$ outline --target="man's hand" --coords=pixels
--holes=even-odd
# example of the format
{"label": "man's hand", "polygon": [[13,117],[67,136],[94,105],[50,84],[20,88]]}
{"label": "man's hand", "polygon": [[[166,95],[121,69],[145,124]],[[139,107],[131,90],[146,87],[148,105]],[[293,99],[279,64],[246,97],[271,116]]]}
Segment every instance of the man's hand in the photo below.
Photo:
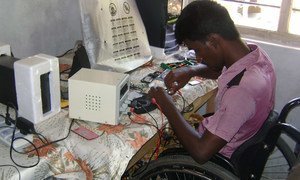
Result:
{"label": "man's hand", "polygon": [[148,93],[150,96],[151,97],[155,99],[157,104],[162,108],[163,113],[167,112],[168,110],[169,109],[164,107],[169,107],[173,105],[174,107],[174,103],[172,98],[164,88],[160,87],[151,87]]}
{"label": "man's hand", "polygon": [[183,67],[181,68],[175,69],[169,72],[164,79],[164,82],[168,90],[168,92],[171,96],[172,95],[181,88],[185,86],[191,78],[192,77],[190,73],[189,74],[190,67]]}

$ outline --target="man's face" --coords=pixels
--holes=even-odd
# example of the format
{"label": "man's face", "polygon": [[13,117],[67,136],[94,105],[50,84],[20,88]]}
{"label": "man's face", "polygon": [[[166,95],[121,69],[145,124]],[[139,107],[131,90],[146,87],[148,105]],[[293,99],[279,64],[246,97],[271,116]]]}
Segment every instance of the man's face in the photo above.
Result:
{"label": "man's face", "polygon": [[223,69],[224,65],[224,64],[220,51],[215,47],[206,42],[197,41],[185,40],[184,42],[188,49],[196,51],[195,52],[196,56],[196,60],[198,63],[202,63],[206,65],[210,68],[215,71],[220,71]]}

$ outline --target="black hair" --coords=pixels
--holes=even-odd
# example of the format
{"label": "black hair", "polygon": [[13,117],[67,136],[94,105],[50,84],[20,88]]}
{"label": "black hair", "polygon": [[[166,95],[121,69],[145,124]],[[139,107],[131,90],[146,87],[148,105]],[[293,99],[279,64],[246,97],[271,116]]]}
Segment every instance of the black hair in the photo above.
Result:
{"label": "black hair", "polygon": [[210,34],[214,33],[221,35],[224,39],[231,40],[236,40],[240,38],[239,32],[237,30],[232,19],[231,18],[226,8],[214,1],[208,0],[196,0],[187,5],[183,10],[177,20],[175,30],[175,36],[177,43],[182,44],[185,39],[193,41],[197,41],[196,40],[204,42]]}

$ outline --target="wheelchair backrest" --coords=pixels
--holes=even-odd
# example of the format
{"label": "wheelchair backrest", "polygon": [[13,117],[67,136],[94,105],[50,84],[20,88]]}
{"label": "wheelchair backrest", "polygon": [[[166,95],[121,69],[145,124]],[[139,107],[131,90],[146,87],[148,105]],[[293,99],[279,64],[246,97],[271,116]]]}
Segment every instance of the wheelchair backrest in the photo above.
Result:
{"label": "wheelchair backrest", "polygon": [[280,135],[280,131],[274,131],[273,127],[279,122],[278,115],[277,111],[271,111],[267,119],[263,124],[259,131],[251,138],[245,142],[239,147],[235,151],[232,155],[230,159],[238,173],[241,179],[259,179],[263,171],[265,165],[270,154],[273,150]]}

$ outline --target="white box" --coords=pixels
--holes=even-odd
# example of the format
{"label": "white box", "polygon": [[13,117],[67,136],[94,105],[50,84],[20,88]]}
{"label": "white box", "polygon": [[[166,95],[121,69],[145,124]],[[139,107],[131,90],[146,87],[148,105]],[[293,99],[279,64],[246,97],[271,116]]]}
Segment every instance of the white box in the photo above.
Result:
{"label": "white box", "polygon": [[19,60],[14,63],[14,69],[17,98],[19,116],[25,118],[35,124],[50,118],[60,112],[60,86],[59,69],[59,65],[58,58],[44,54],[39,54],[23,59]]}
{"label": "white box", "polygon": [[127,97],[129,90],[130,83],[128,74],[106,71],[91,69],[82,68],[76,73],[68,79],[69,99],[69,117],[72,118],[107,124],[115,125],[119,124],[120,119],[120,108]]}

